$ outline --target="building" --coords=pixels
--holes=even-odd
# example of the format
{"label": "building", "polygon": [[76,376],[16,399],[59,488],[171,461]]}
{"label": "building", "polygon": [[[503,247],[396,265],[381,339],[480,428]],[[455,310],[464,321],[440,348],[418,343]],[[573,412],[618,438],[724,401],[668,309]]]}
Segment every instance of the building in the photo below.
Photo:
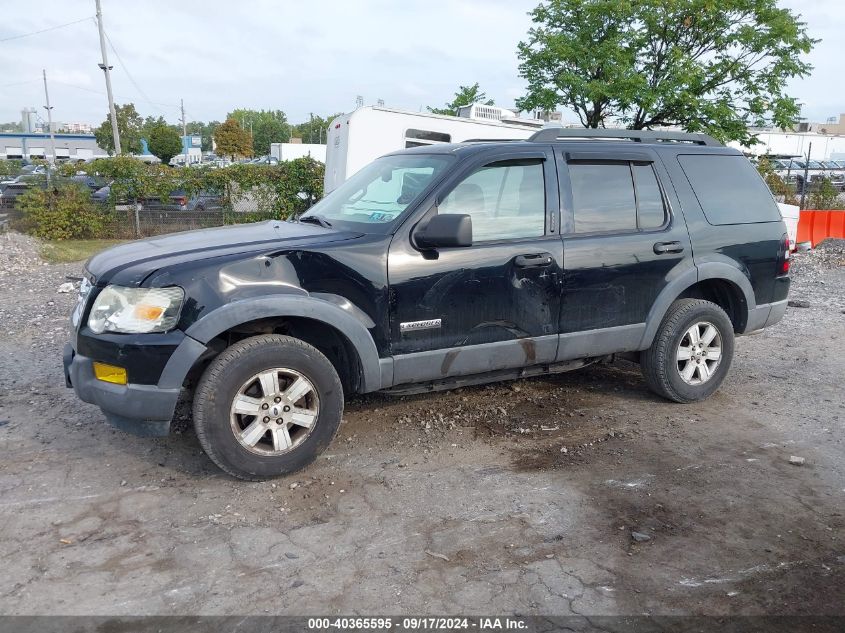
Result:
{"label": "building", "polygon": [[25,133],[34,133],[39,124],[37,118],[37,110],[34,108],[28,107],[21,110],[21,130]]}
{"label": "building", "polygon": [[185,164],[187,154],[187,164],[199,164],[202,160],[202,137],[199,135],[188,135],[181,136],[182,148],[181,152],[171,160],[171,164],[176,164],[180,165]]}
{"label": "building", "polygon": [[749,131],[754,135],[758,142],[750,147],[744,147],[734,141],[728,144],[746,153],[757,156],[768,155],[793,156],[806,156],[810,153],[810,159],[821,160],[837,159],[845,153],[845,135],[828,134],[812,132],[801,132],[774,130],[763,130],[753,129]]}
{"label": "building", "polygon": [[834,135],[845,135],[845,114],[840,114],[838,122],[836,122],[836,118],[834,116],[825,123],[816,124],[820,133]]}
{"label": "building", "polygon": [[90,123],[76,122],[71,122],[69,123],[65,123],[59,124],[59,130],[64,133],[75,134],[93,134],[93,128]]}
{"label": "building", "polygon": [[[34,133],[0,133],[0,159],[19,159],[50,158],[52,153],[50,134]],[[81,134],[54,134],[54,138],[57,160],[82,160],[108,156],[107,152],[98,146],[93,135]]]}

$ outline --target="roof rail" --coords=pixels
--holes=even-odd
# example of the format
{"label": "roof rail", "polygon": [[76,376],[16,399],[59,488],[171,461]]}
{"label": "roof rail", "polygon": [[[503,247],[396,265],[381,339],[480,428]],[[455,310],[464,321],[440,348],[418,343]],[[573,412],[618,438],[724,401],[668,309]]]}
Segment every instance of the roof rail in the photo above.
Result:
{"label": "roof rail", "polygon": [[475,143],[498,142],[516,142],[522,139],[508,138],[472,138],[459,141],[456,143]]}
{"label": "roof rail", "polygon": [[724,146],[711,136],[704,134],[667,131],[608,129],[547,127],[531,135],[527,140],[533,142],[549,142],[561,139],[588,139],[592,138],[615,139],[624,139],[642,143],[681,142],[709,146]]}

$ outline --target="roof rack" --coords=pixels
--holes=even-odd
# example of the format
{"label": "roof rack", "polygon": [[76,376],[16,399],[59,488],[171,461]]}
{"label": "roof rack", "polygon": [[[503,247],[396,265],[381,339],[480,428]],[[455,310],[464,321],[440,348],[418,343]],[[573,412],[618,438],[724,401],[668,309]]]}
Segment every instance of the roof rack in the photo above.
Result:
{"label": "roof rack", "polygon": [[460,143],[474,143],[497,142],[516,142],[522,139],[508,138],[471,138],[456,142]]}
{"label": "roof rack", "polygon": [[682,142],[699,145],[723,147],[722,143],[710,136],[705,134],[667,131],[606,129],[549,127],[540,130],[532,135],[527,140],[531,142],[549,142],[561,139],[589,139],[593,138],[612,139],[623,139],[643,143],[676,142]]}

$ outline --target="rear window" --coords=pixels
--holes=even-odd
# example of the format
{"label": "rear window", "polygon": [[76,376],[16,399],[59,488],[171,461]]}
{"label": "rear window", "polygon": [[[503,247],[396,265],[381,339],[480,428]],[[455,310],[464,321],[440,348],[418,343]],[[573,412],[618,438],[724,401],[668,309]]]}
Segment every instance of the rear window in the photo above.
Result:
{"label": "rear window", "polygon": [[742,224],[775,221],[779,221],[781,216],[770,191],[751,163],[744,156],[728,155],[679,155],[678,159],[709,223],[715,225]]}

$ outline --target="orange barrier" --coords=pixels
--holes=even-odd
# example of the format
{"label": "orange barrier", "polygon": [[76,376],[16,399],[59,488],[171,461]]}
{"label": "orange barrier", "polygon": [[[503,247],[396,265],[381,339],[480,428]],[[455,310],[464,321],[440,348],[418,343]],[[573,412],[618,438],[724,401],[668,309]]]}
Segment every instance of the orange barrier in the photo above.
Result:
{"label": "orange barrier", "polygon": [[797,234],[797,242],[811,242],[813,247],[828,237],[845,238],[845,210],[800,210]]}

